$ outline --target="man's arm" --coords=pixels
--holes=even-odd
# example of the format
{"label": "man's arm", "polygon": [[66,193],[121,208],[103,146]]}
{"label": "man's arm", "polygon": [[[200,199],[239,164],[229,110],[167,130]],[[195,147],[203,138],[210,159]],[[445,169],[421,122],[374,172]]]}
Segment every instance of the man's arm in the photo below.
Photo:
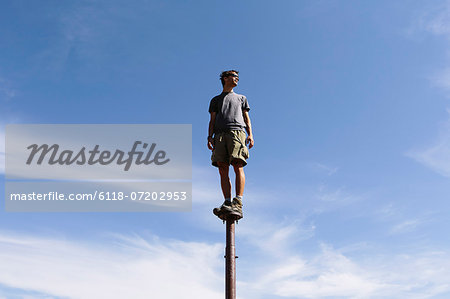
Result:
{"label": "man's arm", "polygon": [[253,139],[251,123],[248,111],[244,110],[246,111],[243,111],[244,121],[246,125],[246,130],[248,134],[246,141],[246,144],[248,144],[249,148],[252,148],[254,144],[254,140]]}
{"label": "man's arm", "polygon": [[216,112],[211,112],[210,114],[210,118],[208,130],[208,140],[207,145],[210,150],[212,150],[214,149],[213,140],[212,136],[214,131],[214,127],[216,115]]}

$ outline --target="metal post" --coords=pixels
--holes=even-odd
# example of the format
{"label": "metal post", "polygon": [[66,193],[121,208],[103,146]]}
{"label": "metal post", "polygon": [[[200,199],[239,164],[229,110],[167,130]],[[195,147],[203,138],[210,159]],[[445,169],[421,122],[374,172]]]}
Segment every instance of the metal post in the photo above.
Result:
{"label": "metal post", "polygon": [[236,260],[235,251],[235,219],[231,217],[226,220],[226,256],[225,254],[226,262],[226,290],[225,299],[236,299],[236,269],[235,258]]}

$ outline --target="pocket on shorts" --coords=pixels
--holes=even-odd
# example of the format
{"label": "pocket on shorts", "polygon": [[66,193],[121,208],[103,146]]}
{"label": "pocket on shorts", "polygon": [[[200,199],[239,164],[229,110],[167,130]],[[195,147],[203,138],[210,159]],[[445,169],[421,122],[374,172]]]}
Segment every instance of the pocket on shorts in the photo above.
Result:
{"label": "pocket on shorts", "polygon": [[241,153],[244,158],[247,159],[249,158],[249,151],[247,147],[248,146],[243,146],[241,150]]}

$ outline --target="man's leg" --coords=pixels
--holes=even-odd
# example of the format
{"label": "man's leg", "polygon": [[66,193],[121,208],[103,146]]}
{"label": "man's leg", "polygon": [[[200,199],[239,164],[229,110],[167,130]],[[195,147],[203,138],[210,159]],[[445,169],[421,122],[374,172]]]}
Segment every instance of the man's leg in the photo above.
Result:
{"label": "man's leg", "polygon": [[222,191],[225,199],[230,198],[231,198],[231,193],[232,189],[231,182],[229,176],[229,166],[227,163],[223,162],[217,162],[217,163],[219,170],[221,186]]}
{"label": "man's leg", "polygon": [[244,190],[245,182],[245,176],[243,168],[243,163],[239,160],[235,160],[232,164],[235,172],[236,178],[236,196],[233,200],[232,203],[232,207],[233,211],[239,218],[239,219],[243,217],[242,206],[242,198]]}
{"label": "man's leg", "polygon": [[236,182],[235,180],[236,186],[236,195],[240,197],[244,196],[243,195],[245,184],[245,175],[243,167],[243,163],[240,161],[236,161],[233,165],[234,170],[236,177]]}

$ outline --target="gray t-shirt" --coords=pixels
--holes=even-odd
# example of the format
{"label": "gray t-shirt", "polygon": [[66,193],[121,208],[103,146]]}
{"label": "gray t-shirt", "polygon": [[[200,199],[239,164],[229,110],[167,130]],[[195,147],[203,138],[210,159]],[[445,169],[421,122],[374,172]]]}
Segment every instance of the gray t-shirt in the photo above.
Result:
{"label": "gray t-shirt", "polygon": [[220,133],[229,130],[243,130],[246,126],[243,116],[243,112],[250,110],[247,99],[244,95],[237,94],[233,92],[222,92],[221,94],[216,96],[211,100],[209,108],[209,112],[216,112],[217,114],[215,120],[214,133]]}

